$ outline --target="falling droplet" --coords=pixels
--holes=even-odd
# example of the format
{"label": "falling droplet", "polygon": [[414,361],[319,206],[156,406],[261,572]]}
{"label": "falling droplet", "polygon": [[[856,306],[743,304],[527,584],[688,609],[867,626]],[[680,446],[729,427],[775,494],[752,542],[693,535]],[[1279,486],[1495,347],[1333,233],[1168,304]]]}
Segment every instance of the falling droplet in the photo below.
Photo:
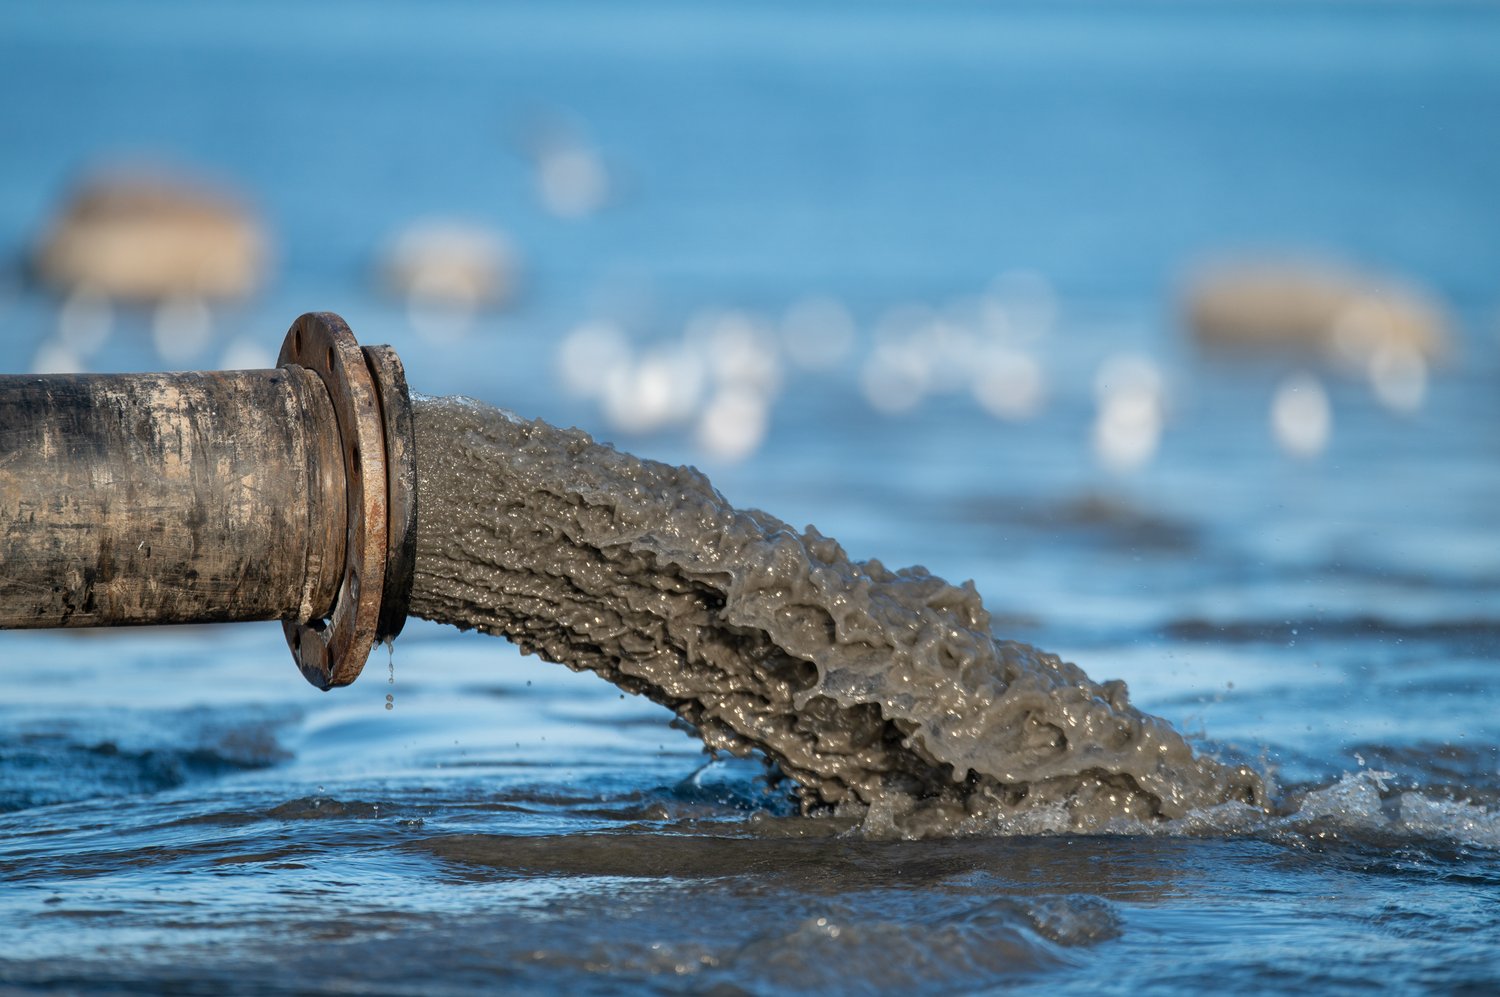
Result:
{"label": "falling droplet", "polygon": [[[394,686],[394,650],[392,641],[387,641],[386,645],[388,653],[388,685]],[[394,699],[393,694],[386,694],[385,709],[389,711],[394,708]]]}

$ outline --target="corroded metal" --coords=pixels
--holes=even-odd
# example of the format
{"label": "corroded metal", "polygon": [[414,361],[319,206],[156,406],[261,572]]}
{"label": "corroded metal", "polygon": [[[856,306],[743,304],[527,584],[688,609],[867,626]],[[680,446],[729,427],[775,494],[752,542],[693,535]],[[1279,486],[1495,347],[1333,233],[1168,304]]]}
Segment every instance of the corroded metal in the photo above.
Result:
{"label": "corroded metal", "polygon": [[380,616],[388,546],[385,441],[379,394],[364,354],[344,320],[331,313],[307,313],[296,320],[284,340],[278,363],[312,370],[322,379],[332,400],[345,469],[347,524],[343,575],[332,607],[327,616],[304,621],[286,620],[283,625],[289,645],[304,676],[319,688],[347,685],[358,676],[376,638]]}
{"label": "corroded metal", "polygon": [[299,666],[311,683],[325,689],[354,681],[375,641],[399,634],[409,601],[414,556],[416,477],[409,395],[400,361],[389,347],[359,347],[342,318],[315,312],[294,322],[275,370],[117,375],[0,376],[0,629],[281,620]]}
{"label": "corroded metal", "polygon": [[377,641],[392,641],[402,630],[408,613],[415,566],[417,506],[415,436],[413,427],[410,394],[402,363],[392,347],[382,345],[362,347],[380,398],[386,452],[388,537],[384,591],[376,636]]}
{"label": "corroded metal", "polygon": [[336,578],[325,569],[344,558],[343,462],[319,432],[334,421],[331,400],[316,377],[301,369],[230,372],[0,377],[0,628],[38,628],[307,618],[331,606]]}

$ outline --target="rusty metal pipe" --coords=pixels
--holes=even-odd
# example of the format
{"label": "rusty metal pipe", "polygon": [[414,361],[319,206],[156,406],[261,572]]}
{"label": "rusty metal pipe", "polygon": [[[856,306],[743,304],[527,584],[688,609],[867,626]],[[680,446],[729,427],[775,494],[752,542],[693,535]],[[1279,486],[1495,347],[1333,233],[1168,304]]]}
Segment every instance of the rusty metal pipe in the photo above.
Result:
{"label": "rusty metal pipe", "polygon": [[359,347],[344,321],[328,312],[301,316],[287,333],[277,369],[251,371],[93,375],[0,376],[0,628],[43,628],[281,620],[299,668],[320,689],[347,684],[358,675],[374,641],[393,639],[406,619],[414,560],[415,468],[409,395],[400,361],[389,347]]}

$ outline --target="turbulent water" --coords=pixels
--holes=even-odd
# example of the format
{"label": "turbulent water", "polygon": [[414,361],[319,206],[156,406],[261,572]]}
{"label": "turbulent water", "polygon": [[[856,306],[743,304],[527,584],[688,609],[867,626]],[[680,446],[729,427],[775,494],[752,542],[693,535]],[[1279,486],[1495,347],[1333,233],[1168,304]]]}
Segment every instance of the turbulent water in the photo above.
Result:
{"label": "turbulent water", "polygon": [[1018,815],[1065,810],[1072,826],[1091,829],[1125,817],[1148,822],[1226,803],[1264,805],[1267,790],[1258,774],[1197,755],[1171,726],[1130,706],[1124,682],[1094,683],[1079,668],[1026,644],[994,638],[989,615],[971,583],[956,587],[918,567],[892,571],[877,561],[852,562],[838,544],[809,527],[801,533],[765,512],[736,510],[697,470],[638,459],[587,437],[464,399],[420,399],[415,403],[420,510],[413,612],[425,618],[505,636],[550,660],[596,672],[620,687],[662,703],[691,725],[709,747],[743,755],[759,749],[791,780],[804,809],[868,814],[918,835],[1002,825]]}

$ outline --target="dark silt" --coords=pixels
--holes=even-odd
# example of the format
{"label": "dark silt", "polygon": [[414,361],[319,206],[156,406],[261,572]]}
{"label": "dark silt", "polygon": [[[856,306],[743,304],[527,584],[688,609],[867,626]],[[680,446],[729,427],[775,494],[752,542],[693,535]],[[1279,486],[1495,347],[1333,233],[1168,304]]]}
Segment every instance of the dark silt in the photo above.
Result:
{"label": "dark silt", "polygon": [[1094,683],[1076,666],[1028,645],[992,637],[990,618],[971,582],[956,587],[918,567],[891,571],[877,561],[857,562],[810,526],[802,532],[761,511],[734,509],[697,470],[633,458],[588,437],[463,399],[417,398],[415,408],[421,510],[412,611],[421,617],[510,638],[524,649],[577,670],[586,669],[676,711],[710,747],[744,755],[761,752],[791,781],[803,810],[858,816],[871,831],[920,836],[985,830],[1091,828],[1172,819],[1218,804],[1265,806],[1266,789],[1258,774],[1198,755],[1168,723],[1132,707],[1123,682]]}

